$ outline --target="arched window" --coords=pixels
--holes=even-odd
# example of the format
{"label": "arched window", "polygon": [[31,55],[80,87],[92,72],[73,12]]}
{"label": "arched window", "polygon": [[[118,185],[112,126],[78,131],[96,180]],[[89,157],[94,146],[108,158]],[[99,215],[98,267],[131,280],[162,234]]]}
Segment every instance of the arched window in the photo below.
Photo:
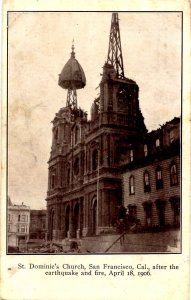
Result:
{"label": "arched window", "polygon": [[144,144],[144,156],[147,157],[148,155],[148,148],[147,144]]}
{"label": "arched window", "polygon": [[175,185],[179,184],[178,183],[178,177],[177,170],[177,166],[175,162],[172,162],[171,166],[170,167],[170,181],[172,186]]}
{"label": "arched window", "polygon": [[135,181],[134,176],[130,176],[129,181],[129,194],[131,195],[135,194]]}
{"label": "arched window", "polygon": [[74,142],[75,144],[78,143],[79,139],[79,128],[77,125],[75,128],[74,138]]}
{"label": "arched window", "polygon": [[76,177],[79,173],[79,158],[77,157],[74,162],[74,175],[76,175]]}
{"label": "arched window", "polygon": [[156,170],[156,189],[159,190],[157,189],[162,189],[163,187],[163,186],[162,171],[159,165]]}
{"label": "arched window", "polygon": [[132,162],[134,159],[134,153],[132,148],[130,151],[130,161]]}
{"label": "arched window", "polygon": [[148,171],[145,171],[144,174],[144,192],[150,192],[151,188],[150,185],[150,179]]}
{"label": "arched window", "polygon": [[156,140],[156,148],[160,147],[160,139],[158,137]]}
{"label": "arched window", "polygon": [[56,178],[55,170],[52,170],[51,172],[50,183],[51,189],[54,189],[56,183],[55,180],[56,182],[55,178]]}
{"label": "arched window", "polygon": [[94,149],[92,153],[92,170],[95,171],[97,169],[98,165],[98,150],[96,149]]}
{"label": "arched window", "polygon": [[174,139],[174,131],[172,128],[169,133],[169,137],[170,143],[173,143]]}
{"label": "arched window", "polygon": [[58,139],[58,128],[56,128],[54,135],[55,140],[57,141]]}

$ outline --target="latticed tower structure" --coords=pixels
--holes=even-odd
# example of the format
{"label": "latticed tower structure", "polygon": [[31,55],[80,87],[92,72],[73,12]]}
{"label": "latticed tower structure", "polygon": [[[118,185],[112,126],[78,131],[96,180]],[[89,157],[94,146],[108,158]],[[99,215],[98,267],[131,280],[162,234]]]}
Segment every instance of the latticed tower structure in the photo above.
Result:
{"label": "latticed tower structure", "polygon": [[116,72],[117,77],[120,78],[124,78],[124,74],[123,61],[122,51],[120,35],[119,24],[118,13],[113,13],[112,16],[111,26],[110,33],[109,47],[108,52],[107,63],[112,65],[114,68]]}

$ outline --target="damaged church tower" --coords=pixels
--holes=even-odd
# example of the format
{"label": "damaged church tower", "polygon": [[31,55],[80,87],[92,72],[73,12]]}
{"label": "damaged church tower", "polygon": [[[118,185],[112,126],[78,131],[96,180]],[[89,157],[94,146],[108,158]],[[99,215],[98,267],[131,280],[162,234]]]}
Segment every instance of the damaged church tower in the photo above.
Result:
{"label": "damaged church tower", "polygon": [[76,59],[73,46],[71,56],[59,76],[59,85],[68,91],[67,96],[66,106],[60,109],[53,121],[53,132],[52,147],[49,162],[49,179],[47,196],[48,228],[48,240],[62,240],[66,238],[80,238],[81,236],[96,235],[109,232],[112,228],[112,220],[117,211],[117,207],[122,203],[122,186],[121,169],[123,165],[133,160],[139,142],[147,131],[144,122],[139,105],[139,88],[135,81],[125,77],[124,72],[122,51],[120,35],[118,13],[113,13],[112,17],[107,61],[103,67],[103,72],[100,84],[100,96],[94,100],[91,109],[91,120],[87,120],[87,115],[82,109],[78,108],[76,90],[85,87],[86,81],[84,71]]}

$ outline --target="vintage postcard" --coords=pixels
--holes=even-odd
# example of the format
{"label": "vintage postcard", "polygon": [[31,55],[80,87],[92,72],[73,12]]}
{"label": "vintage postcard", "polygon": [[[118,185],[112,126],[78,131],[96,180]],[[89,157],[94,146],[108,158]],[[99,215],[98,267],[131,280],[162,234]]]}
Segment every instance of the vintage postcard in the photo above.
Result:
{"label": "vintage postcard", "polygon": [[138,1],[133,6],[123,2],[110,4],[106,0],[101,3],[93,2],[91,7],[86,1],[75,5],[62,1],[55,4],[31,1],[27,2],[4,2],[3,16],[2,72],[3,76],[2,93],[2,183],[1,230],[1,298],[6,300],[77,299],[130,299],[134,300],[155,299],[189,299],[190,178],[190,60],[189,3],[185,1],[166,1],[165,5],[150,0],[147,7]]}

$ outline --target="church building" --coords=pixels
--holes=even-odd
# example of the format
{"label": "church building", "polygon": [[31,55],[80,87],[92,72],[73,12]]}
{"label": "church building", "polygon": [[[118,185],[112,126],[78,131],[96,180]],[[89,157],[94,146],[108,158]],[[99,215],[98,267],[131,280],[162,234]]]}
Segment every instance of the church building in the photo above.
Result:
{"label": "church building", "polygon": [[[136,82],[125,77],[124,72],[120,35],[118,13],[113,13],[112,17],[107,60],[104,64],[102,77],[99,85],[100,96],[92,102],[90,121],[86,112],[77,105],[77,90],[85,87],[86,79],[83,69],[75,57],[74,46],[72,46],[71,56],[59,76],[58,85],[67,90],[67,97],[66,106],[60,109],[53,119],[51,154],[48,163],[49,167],[47,201],[48,240],[62,240],[66,238],[77,238],[111,232],[112,228],[112,219],[121,203],[139,216],[143,225],[150,222],[151,214],[148,207],[154,207],[154,201],[158,200],[156,208],[160,206],[163,199],[167,197],[171,200],[166,208],[171,209],[176,206],[176,216],[180,205],[179,174],[179,147],[176,142],[176,151],[172,155],[177,158],[170,160],[171,152],[163,140],[164,127],[155,132],[148,133],[139,105],[139,88]],[[169,191],[174,185],[161,189],[163,169],[163,160],[169,160],[169,180],[175,180],[175,173],[177,174],[176,191],[171,195]],[[154,162],[154,168],[157,179],[158,189],[152,188],[152,197],[148,197],[149,192],[147,184],[153,175],[151,171]],[[176,127],[176,141],[180,139],[179,128],[180,119],[176,118],[172,123],[168,122],[168,128]],[[147,191],[138,190],[136,185],[139,180],[145,181]],[[160,217],[158,220],[155,212],[155,224],[164,224],[164,216],[160,211]],[[157,143],[157,151],[153,150],[153,143]],[[173,217],[169,214],[169,222],[174,222]],[[173,143],[169,143],[169,147],[173,150]],[[160,190],[160,198],[155,195]],[[159,156],[161,163],[156,162]],[[165,146],[165,153],[161,150]],[[176,168],[172,166],[175,162]]]}

